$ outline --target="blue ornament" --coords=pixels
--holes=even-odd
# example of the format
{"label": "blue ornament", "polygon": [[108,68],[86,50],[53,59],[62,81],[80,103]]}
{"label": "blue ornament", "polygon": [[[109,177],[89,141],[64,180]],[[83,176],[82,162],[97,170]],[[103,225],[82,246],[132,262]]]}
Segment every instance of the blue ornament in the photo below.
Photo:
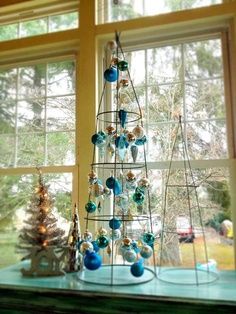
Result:
{"label": "blue ornament", "polygon": [[147,232],[143,234],[142,238],[144,243],[145,243],[152,247],[155,240],[155,235],[154,237],[153,233],[149,232]]}
{"label": "blue ornament", "polygon": [[133,240],[131,244],[131,246],[136,253],[139,253],[140,251],[139,246],[138,248],[137,242]]}
{"label": "blue ornament", "polygon": [[115,142],[115,146],[120,149],[126,149],[129,145],[130,144],[126,141],[126,137],[123,135],[116,137]]}
{"label": "blue ornament", "polygon": [[98,245],[96,241],[92,241],[91,243],[92,243],[94,251],[97,252],[99,251],[99,249]]}
{"label": "blue ornament", "polygon": [[124,128],[126,122],[127,116],[127,111],[126,111],[122,109],[119,111],[119,117],[122,128]]}
{"label": "blue ornament", "polygon": [[140,190],[136,188],[135,193],[133,195],[133,200],[136,204],[140,205],[143,204],[145,198],[144,193]]}
{"label": "blue ornament", "polygon": [[116,179],[113,176],[109,177],[106,181],[106,185],[108,188],[113,190],[114,195],[118,195],[121,194],[122,190],[121,186],[118,180]]}
{"label": "blue ornament", "polygon": [[113,217],[115,218],[112,218],[109,222],[109,227],[114,230],[117,229],[119,229],[121,225],[121,220],[117,218]]}
{"label": "blue ornament", "polygon": [[97,252],[92,252],[86,251],[86,254],[84,258],[84,265],[87,269],[91,270],[95,270],[99,268],[101,266],[102,262],[101,256],[96,253]]}
{"label": "blue ornament", "polygon": [[109,243],[109,239],[108,237],[104,235],[100,235],[96,240],[97,244],[99,248],[103,248],[107,247]]}
{"label": "blue ornament", "polygon": [[107,136],[105,132],[101,131],[100,130],[97,134],[101,136],[102,136],[103,140],[105,140]]}
{"label": "blue ornament", "polygon": [[95,133],[91,138],[92,143],[95,145],[100,145],[104,143],[104,139],[103,136],[97,133]]}
{"label": "blue ornament", "polygon": [[144,145],[145,142],[146,144],[147,140],[147,139],[145,135],[141,138],[136,140],[135,143],[135,144],[139,146]]}
{"label": "blue ornament", "polygon": [[140,260],[131,265],[131,269],[130,269],[133,276],[138,277],[142,276],[144,272],[143,260],[141,258]]}
{"label": "blue ornament", "polygon": [[128,62],[124,60],[120,61],[119,61],[117,65],[118,69],[121,71],[126,71],[128,68]]}
{"label": "blue ornament", "polygon": [[105,70],[104,75],[105,80],[109,82],[113,82],[117,81],[118,77],[118,72],[117,68],[113,67],[108,68],[110,69]]}
{"label": "blue ornament", "polygon": [[95,203],[94,202],[90,200],[85,206],[85,208],[88,213],[92,213],[95,212],[97,207]]}

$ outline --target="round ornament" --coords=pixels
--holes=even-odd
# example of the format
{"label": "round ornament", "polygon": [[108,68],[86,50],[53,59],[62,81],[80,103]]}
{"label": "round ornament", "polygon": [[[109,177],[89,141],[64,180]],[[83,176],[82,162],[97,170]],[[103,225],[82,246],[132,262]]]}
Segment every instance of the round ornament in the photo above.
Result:
{"label": "round ornament", "polygon": [[97,244],[99,248],[105,248],[107,247],[109,243],[109,239],[108,237],[104,235],[100,235],[96,240]]}
{"label": "round ornament", "polygon": [[140,252],[140,254],[143,258],[147,259],[152,256],[153,251],[152,247],[149,247],[151,246],[145,244],[145,245],[142,246]]}
{"label": "round ornament", "polygon": [[85,254],[86,251],[93,251],[93,246],[91,242],[87,241],[83,241],[80,245],[79,249],[82,254]]}
{"label": "round ornament", "polygon": [[136,176],[131,170],[127,173],[126,177],[126,181],[129,182],[135,182],[136,180]]}
{"label": "round ornament", "polygon": [[116,240],[120,239],[121,237],[121,231],[118,229],[112,229],[110,233],[110,238],[115,241]]}
{"label": "round ornament", "polygon": [[92,233],[88,231],[90,230],[86,230],[84,233],[84,240],[87,241],[91,241],[92,239]]}
{"label": "round ornament", "polygon": [[145,197],[143,192],[139,190],[138,191],[136,187],[135,193],[133,195],[133,200],[136,204],[141,205],[144,201]]}
{"label": "round ornament", "polygon": [[129,80],[127,79],[121,79],[119,83],[120,87],[128,87],[129,85]]}
{"label": "round ornament", "polygon": [[132,263],[137,259],[137,255],[135,251],[133,250],[125,250],[123,253],[123,257],[125,260],[126,261]]}
{"label": "round ornament", "polygon": [[110,196],[111,194],[111,190],[109,188],[105,187],[104,188],[103,192],[105,196]]}
{"label": "round ornament", "polygon": [[91,171],[88,175],[88,180],[90,184],[93,184],[97,182],[98,178],[96,173],[92,170]]}
{"label": "round ornament", "polygon": [[131,269],[130,269],[133,276],[138,277],[142,276],[144,272],[144,268],[142,259],[141,259],[138,261],[133,264],[132,263]]}
{"label": "round ornament", "polygon": [[95,240],[91,242],[93,246],[93,250],[96,252],[100,251],[99,250],[99,248],[96,241]]}
{"label": "round ornament", "polygon": [[104,75],[105,80],[109,82],[115,82],[118,78],[118,72],[117,68],[113,67],[108,68],[110,69],[105,70]]}
{"label": "round ornament", "polygon": [[98,231],[98,235],[107,235],[107,230],[105,229],[106,228],[100,227]]}
{"label": "round ornament", "polygon": [[138,185],[141,190],[146,190],[149,186],[150,185],[149,180],[145,177],[143,178],[142,178],[138,181]]}
{"label": "round ornament", "polygon": [[115,218],[112,218],[109,222],[109,227],[114,230],[119,229],[121,225],[122,224],[120,219],[113,217]]}
{"label": "round ornament", "polygon": [[114,195],[119,195],[121,192],[122,191],[121,186],[118,180],[116,179],[113,176],[109,177],[106,181],[106,185],[108,188],[113,190]]}
{"label": "round ornament", "polygon": [[91,252],[87,251],[85,256],[84,259],[84,265],[87,269],[91,270],[95,270],[99,268],[101,266],[102,262],[101,256],[95,252]]}
{"label": "round ornament", "polygon": [[115,130],[116,129],[112,126],[110,125],[106,127],[106,132],[107,130],[108,135],[110,135],[114,134]]}
{"label": "round ornament", "polygon": [[121,195],[116,196],[115,201],[116,205],[123,209],[123,210],[127,210],[129,205],[129,203],[128,196],[125,194],[119,194]]}
{"label": "round ornament", "polygon": [[96,132],[93,136],[92,134],[91,141],[93,144],[98,146],[103,144],[104,143],[104,139],[103,136],[97,133]]}
{"label": "round ornament", "polygon": [[108,41],[106,46],[108,47],[106,48],[112,52],[116,50],[117,48],[117,44],[115,40],[110,40],[112,41]]}
{"label": "round ornament", "polygon": [[90,189],[91,195],[95,197],[99,197],[99,196],[103,195],[104,191],[104,189],[103,185],[99,184],[100,183],[96,183],[94,184],[90,187]]}
{"label": "round ornament", "polygon": [[132,131],[135,136],[137,139],[141,139],[144,135],[144,130],[141,126],[137,125],[133,130],[134,131]]}
{"label": "round ornament", "polygon": [[135,137],[134,133],[132,132],[128,132],[126,135],[127,142],[130,144],[134,142],[136,138]]}
{"label": "round ornament", "polygon": [[94,202],[90,200],[85,206],[85,208],[88,213],[92,213],[95,212],[97,207],[95,203]]}
{"label": "round ornament", "polygon": [[120,71],[124,71],[128,70],[128,62],[124,60],[120,61],[119,61],[117,65],[117,66]]}
{"label": "round ornament", "polygon": [[155,235],[154,237],[153,233],[149,232],[145,232],[142,236],[142,238],[143,242],[149,245],[150,246],[152,246],[155,240]]}
{"label": "round ornament", "polygon": [[132,240],[130,238],[126,237],[123,239],[123,244],[126,246],[130,246],[132,242]]}

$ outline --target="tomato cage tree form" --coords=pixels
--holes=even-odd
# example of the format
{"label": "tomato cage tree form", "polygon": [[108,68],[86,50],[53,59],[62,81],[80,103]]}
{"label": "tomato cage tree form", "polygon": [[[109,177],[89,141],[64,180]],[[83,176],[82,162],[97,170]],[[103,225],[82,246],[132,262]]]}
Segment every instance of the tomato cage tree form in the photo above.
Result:
{"label": "tomato cage tree form", "polygon": [[[79,244],[79,250],[83,256],[84,268],[79,274],[79,279],[91,283],[110,285],[127,285],[138,284],[152,280],[156,276],[155,269],[155,236],[153,232],[152,217],[150,207],[149,183],[146,159],[145,145],[147,140],[143,127],[142,114],[137,95],[130,76],[129,65],[122,48],[120,40],[120,35],[116,32],[115,40],[107,42],[106,51],[109,55],[109,66],[104,73],[104,84],[98,109],[95,133],[91,136],[91,141],[94,146],[91,170],[88,175],[89,187],[88,203],[84,206],[87,212],[86,221],[86,229],[82,239]],[[106,104],[109,96],[112,104],[107,110]]]}
{"label": "tomato cage tree form", "polygon": [[[218,277],[215,263],[208,258],[207,246],[202,216],[199,202],[197,189],[199,185],[192,169],[189,158],[183,130],[183,123],[180,115],[171,154],[169,168],[167,172],[163,204],[162,223],[162,227],[160,243],[160,248],[158,254],[158,260],[159,268],[157,277],[161,280],[170,283],[179,284],[196,285],[209,283],[215,281]],[[173,159],[178,159],[182,164],[177,170],[173,166]]]}

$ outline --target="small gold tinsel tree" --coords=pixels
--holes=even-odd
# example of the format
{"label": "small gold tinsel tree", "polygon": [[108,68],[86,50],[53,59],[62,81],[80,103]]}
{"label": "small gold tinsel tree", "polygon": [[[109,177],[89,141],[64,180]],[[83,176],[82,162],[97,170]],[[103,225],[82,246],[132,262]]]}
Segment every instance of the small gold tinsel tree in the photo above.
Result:
{"label": "small gold tinsel tree", "polygon": [[60,248],[67,244],[67,238],[65,235],[65,231],[61,229],[57,226],[57,220],[52,211],[53,201],[51,196],[48,191],[48,187],[43,181],[42,174],[41,170],[37,168],[38,172],[38,183],[36,187],[32,196],[31,201],[27,209],[26,213],[28,217],[24,222],[25,226],[23,227],[19,236],[19,243],[16,250],[20,253],[27,254],[22,259],[27,259],[32,258],[32,249],[36,248],[36,252],[41,252],[39,251],[45,250],[50,247],[56,247]]}

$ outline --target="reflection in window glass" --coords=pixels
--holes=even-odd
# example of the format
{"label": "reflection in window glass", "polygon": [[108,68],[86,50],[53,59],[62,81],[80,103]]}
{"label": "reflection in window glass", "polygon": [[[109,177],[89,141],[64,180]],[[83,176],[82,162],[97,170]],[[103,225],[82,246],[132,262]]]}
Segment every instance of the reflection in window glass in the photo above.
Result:
{"label": "reflection in window glass", "polygon": [[46,33],[47,31],[47,19],[45,18],[40,18],[42,19],[30,20],[32,21],[27,21],[20,23],[20,32],[19,37],[26,37],[33,36]]}
{"label": "reflection in window glass", "polygon": [[51,165],[70,165],[74,164],[75,126],[75,62],[71,60],[57,62],[41,63],[31,66],[27,66],[6,70],[0,72],[0,83],[2,93],[0,99],[0,143],[1,167],[7,167]]}
{"label": "reflection in window glass", "polygon": [[[0,257],[1,255],[0,264],[0,268],[2,268],[19,262],[22,257],[21,255],[16,253],[16,245],[18,242],[19,233],[24,224],[26,210],[33,193],[33,188],[37,182],[38,177],[33,175],[13,176],[0,176],[0,182],[1,186],[0,195]],[[44,174],[43,177],[45,183],[49,185],[49,192],[53,197],[54,201],[53,208],[53,212],[60,224],[60,228],[64,228],[67,234],[68,230],[69,224],[71,217],[72,204],[71,203],[72,179],[72,175],[68,173],[55,173],[51,174]]]}
{"label": "reflection in window glass", "polygon": [[109,0],[104,2],[97,0],[97,16],[98,24],[123,20],[127,20],[144,16],[153,15],[177,11],[218,4],[222,3],[222,0],[166,0],[162,1],[144,0]]}
{"label": "reflection in window glass", "polygon": [[70,29],[77,28],[78,26],[78,13],[76,12],[71,12],[73,13],[62,14],[53,16],[49,16],[49,32],[55,32],[57,31]]}

